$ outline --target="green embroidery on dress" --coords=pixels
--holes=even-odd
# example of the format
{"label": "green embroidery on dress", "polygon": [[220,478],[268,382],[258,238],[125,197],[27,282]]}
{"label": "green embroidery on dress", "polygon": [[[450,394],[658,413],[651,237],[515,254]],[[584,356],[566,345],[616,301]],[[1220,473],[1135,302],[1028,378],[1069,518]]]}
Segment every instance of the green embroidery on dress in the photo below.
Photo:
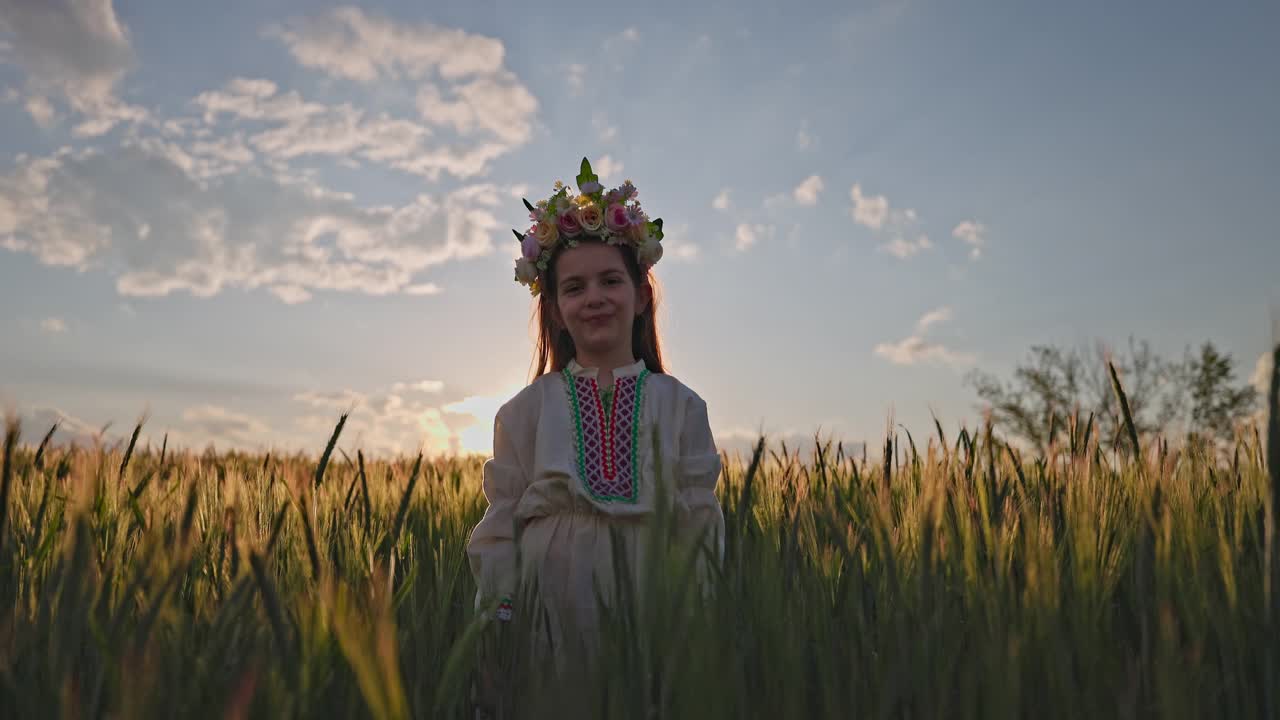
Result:
{"label": "green embroidery on dress", "polygon": [[583,445],[583,430],[575,381],[567,367],[562,370],[564,382],[568,391],[575,427],[574,439],[580,476],[585,485],[586,472],[585,455]]}
{"label": "green embroidery on dress", "polygon": [[640,474],[640,468],[638,464],[639,428],[641,424],[641,413],[643,393],[645,382],[649,373],[648,368],[643,368],[638,376],[635,397],[632,431],[631,464],[633,475],[633,496],[638,494],[638,489]]}

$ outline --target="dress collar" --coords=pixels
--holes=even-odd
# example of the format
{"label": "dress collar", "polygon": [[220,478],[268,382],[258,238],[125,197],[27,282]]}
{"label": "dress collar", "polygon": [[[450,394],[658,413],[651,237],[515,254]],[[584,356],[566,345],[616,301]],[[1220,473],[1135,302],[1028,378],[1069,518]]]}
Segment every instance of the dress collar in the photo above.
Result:
{"label": "dress collar", "polygon": [[[638,376],[646,367],[644,359],[640,359],[631,364],[619,367],[613,370],[613,378],[633,376]],[[579,364],[576,359],[570,359],[566,367],[569,373],[575,376],[588,377],[596,377],[598,373],[598,368],[594,367],[585,367]]]}

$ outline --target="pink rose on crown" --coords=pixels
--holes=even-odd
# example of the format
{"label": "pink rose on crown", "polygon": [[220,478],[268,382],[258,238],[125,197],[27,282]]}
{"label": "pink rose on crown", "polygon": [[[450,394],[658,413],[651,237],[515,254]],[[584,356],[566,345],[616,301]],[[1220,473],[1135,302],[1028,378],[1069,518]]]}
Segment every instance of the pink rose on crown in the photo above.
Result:
{"label": "pink rose on crown", "polygon": [[578,212],[578,220],[583,230],[589,233],[598,233],[603,224],[603,213],[597,204],[592,203],[581,207]]}
{"label": "pink rose on crown", "polygon": [[541,248],[536,237],[532,230],[526,234],[521,242],[522,256],[531,261],[536,261],[541,251]]}
{"label": "pink rose on crown", "polygon": [[578,211],[572,208],[567,210],[557,218],[557,225],[560,235],[569,238],[578,236],[582,230],[582,226],[580,222]]}
{"label": "pink rose on crown", "polygon": [[626,209],[623,205],[615,203],[609,206],[605,213],[605,225],[611,232],[618,233],[624,233],[630,225],[630,220]]}

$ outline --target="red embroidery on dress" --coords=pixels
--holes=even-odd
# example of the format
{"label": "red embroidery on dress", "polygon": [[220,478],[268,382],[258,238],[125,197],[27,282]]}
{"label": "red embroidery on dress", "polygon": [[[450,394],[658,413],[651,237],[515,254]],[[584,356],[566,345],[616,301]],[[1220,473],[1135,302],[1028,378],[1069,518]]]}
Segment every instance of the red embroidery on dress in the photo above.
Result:
{"label": "red embroidery on dress", "polygon": [[636,376],[618,377],[615,381],[614,397],[607,419],[595,378],[573,376],[575,395],[581,426],[579,440],[583,461],[579,470],[587,475],[581,479],[596,499],[635,502],[637,487],[632,460],[634,436],[634,425],[638,420],[635,409],[639,380]]}

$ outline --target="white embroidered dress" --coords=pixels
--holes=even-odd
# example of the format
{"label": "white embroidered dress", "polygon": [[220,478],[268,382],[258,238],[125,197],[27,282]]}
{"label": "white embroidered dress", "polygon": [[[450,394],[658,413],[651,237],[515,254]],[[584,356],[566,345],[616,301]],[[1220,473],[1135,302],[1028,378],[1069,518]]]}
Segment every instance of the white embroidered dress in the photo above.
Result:
{"label": "white embroidered dress", "polygon": [[[596,383],[597,370],[571,361],[563,372],[543,374],[499,409],[494,422],[494,455],[483,467],[483,488],[489,507],[471,534],[466,551],[478,586],[477,602],[514,596],[520,572],[537,579],[542,598],[554,615],[566,612],[586,631],[595,626],[595,584],[605,591],[612,587],[614,569],[609,528],[618,529],[631,569],[643,568],[646,521],[656,509],[654,433],[662,462],[662,476],[674,502],[674,518],[680,532],[696,539],[705,529],[718,557],[723,555],[724,518],[714,491],[722,466],[710,430],[705,401],[671,375],[648,372],[642,360],[614,370],[613,402],[605,406]],[[516,567],[516,529],[520,530],[521,569]]]}

